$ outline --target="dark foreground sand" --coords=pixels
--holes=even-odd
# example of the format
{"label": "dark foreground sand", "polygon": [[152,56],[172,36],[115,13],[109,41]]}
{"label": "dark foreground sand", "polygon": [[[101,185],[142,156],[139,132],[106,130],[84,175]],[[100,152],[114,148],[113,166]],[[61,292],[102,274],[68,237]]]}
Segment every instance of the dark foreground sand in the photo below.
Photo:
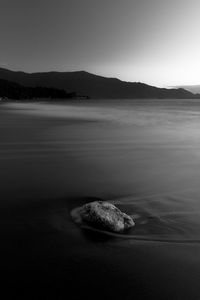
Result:
{"label": "dark foreground sand", "polygon": [[[0,106],[0,185],[1,199],[0,204],[1,224],[0,229],[1,241],[0,252],[1,292],[6,291],[6,295],[1,299],[122,299],[200,299],[200,180],[200,107],[198,102],[182,101],[149,102],[127,101],[123,103],[111,101],[107,103],[77,104],[65,106],[26,104],[10,104]],[[70,213],[72,209],[95,198],[110,200],[130,214],[135,214],[136,227],[125,236],[104,234],[78,227],[71,220]]]}

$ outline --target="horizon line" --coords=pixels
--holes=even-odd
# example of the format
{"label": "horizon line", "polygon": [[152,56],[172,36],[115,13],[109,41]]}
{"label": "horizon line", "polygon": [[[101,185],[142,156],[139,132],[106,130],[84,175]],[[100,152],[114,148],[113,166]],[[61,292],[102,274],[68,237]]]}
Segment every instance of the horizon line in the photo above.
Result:
{"label": "horizon line", "polygon": [[171,89],[175,89],[187,87],[200,87],[200,84],[185,84],[187,83],[176,85],[164,85],[166,84],[158,85],[151,84],[143,81],[137,80],[139,81],[134,81],[124,80],[118,77],[108,76],[101,74],[94,73],[86,70],[79,70],[61,71],[57,70],[41,71],[34,71],[34,72],[22,70],[16,70],[9,67],[0,66],[0,69],[2,69],[13,72],[20,73],[29,74],[48,73],[85,73],[100,77],[110,79],[114,79],[118,80],[122,82],[133,83],[138,83],[143,84],[154,87],[159,88]]}

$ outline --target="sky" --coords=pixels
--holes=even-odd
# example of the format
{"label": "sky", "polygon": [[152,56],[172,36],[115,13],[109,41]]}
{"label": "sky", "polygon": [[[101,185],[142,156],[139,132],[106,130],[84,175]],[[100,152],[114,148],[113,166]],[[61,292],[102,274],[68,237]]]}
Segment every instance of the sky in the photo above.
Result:
{"label": "sky", "polygon": [[200,0],[195,0],[0,0],[0,66],[9,69],[29,72],[50,71],[70,71],[83,70],[107,77],[116,77],[122,80],[142,82],[157,86],[167,86],[191,84],[200,84]]}

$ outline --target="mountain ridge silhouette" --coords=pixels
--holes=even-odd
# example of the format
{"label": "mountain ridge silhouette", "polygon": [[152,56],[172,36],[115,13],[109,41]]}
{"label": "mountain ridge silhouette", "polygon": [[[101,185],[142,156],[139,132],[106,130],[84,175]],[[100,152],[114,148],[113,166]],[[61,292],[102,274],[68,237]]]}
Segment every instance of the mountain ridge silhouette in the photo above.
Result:
{"label": "mountain ridge silhouette", "polygon": [[196,98],[200,99],[200,94],[194,94],[191,92],[182,88],[173,88],[169,89],[165,88],[160,88],[148,85],[144,83],[123,81],[117,78],[110,78],[101,76],[84,71],[60,72],[55,71],[28,73],[21,71],[14,71],[0,67],[0,79],[11,81],[29,87],[42,87],[59,89],[67,92],[75,92],[80,95],[84,95],[96,99],[123,99],[146,98],[170,99],[177,98],[179,99]]}

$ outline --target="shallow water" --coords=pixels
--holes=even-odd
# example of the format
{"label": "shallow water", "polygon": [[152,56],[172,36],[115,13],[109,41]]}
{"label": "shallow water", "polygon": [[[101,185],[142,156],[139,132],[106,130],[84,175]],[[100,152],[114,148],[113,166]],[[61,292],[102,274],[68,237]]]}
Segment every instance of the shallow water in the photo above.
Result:
{"label": "shallow water", "polygon": [[[200,156],[200,114],[198,102],[189,105],[187,101],[176,100],[177,106],[171,100],[163,102],[149,100],[143,103],[135,101],[125,101],[125,105],[119,101],[100,104],[92,103],[71,105],[23,104],[11,104],[6,106],[10,111],[12,120],[18,117],[21,123],[13,128],[5,128],[11,131],[17,131],[10,138],[9,142],[1,142],[1,158],[4,162],[8,178],[3,179],[3,189],[10,189],[10,181],[15,178],[15,190],[10,191],[16,198],[33,197],[60,197],[72,196],[81,197],[97,197],[112,201],[122,206],[132,214],[138,214],[137,226],[131,233],[132,237],[142,236],[146,239],[171,240],[191,240],[200,241],[200,202],[199,198]],[[23,119],[30,114],[30,119],[23,123]],[[6,135],[2,139],[8,139],[10,134]],[[13,164],[17,165],[13,170]],[[18,114],[22,115],[21,120]]]}
{"label": "shallow water", "polygon": [[[24,104],[16,103],[1,105],[0,110],[0,179],[2,225],[0,232],[4,238],[4,250],[8,253],[2,264],[18,272],[19,267],[33,273],[34,265],[45,270],[49,290],[49,283],[53,282],[61,293],[60,299],[64,298],[62,284],[68,269],[71,273],[71,280],[76,278],[76,282],[83,292],[89,281],[96,287],[91,271],[105,284],[105,292],[109,293],[110,287],[103,281],[104,275],[109,277],[111,286],[122,279],[121,290],[130,292],[133,285],[138,299],[152,296],[164,299],[199,299],[200,293],[198,285],[200,270],[199,248],[200,236],[200,122],[200,103],[196,100],[128,100],[112,101],[87,101],[56,105],[30,103]],[[105,232],[101,233],[88,228],[81,228],[74,224],[70,216],[71,210],[93,199],[101,199],[112,202],[135,219],[136,226],[124,236]],[[106,266],[106,273],[95,274],[102,263]],[[48,267],[43,266],[51,265],[54,274],[51,279],[46,274]],[[80,276],[76,277],[78,265],[81,266]],[[177,277],[176,284],[167,281]],[[129,276],[129,280],[123,282],[123,276]],[[82,276],[87,278],[87,283],[82,281]],[[116,279],[114,274],[117,269],[118,275]],[[122,257],[127,257],[127,262],[123,261]],[[88,267],[89,262],[95,266]],[[182,282],[186,285],[180,289]],[[154,262],[154,267],[149,265]]]}

